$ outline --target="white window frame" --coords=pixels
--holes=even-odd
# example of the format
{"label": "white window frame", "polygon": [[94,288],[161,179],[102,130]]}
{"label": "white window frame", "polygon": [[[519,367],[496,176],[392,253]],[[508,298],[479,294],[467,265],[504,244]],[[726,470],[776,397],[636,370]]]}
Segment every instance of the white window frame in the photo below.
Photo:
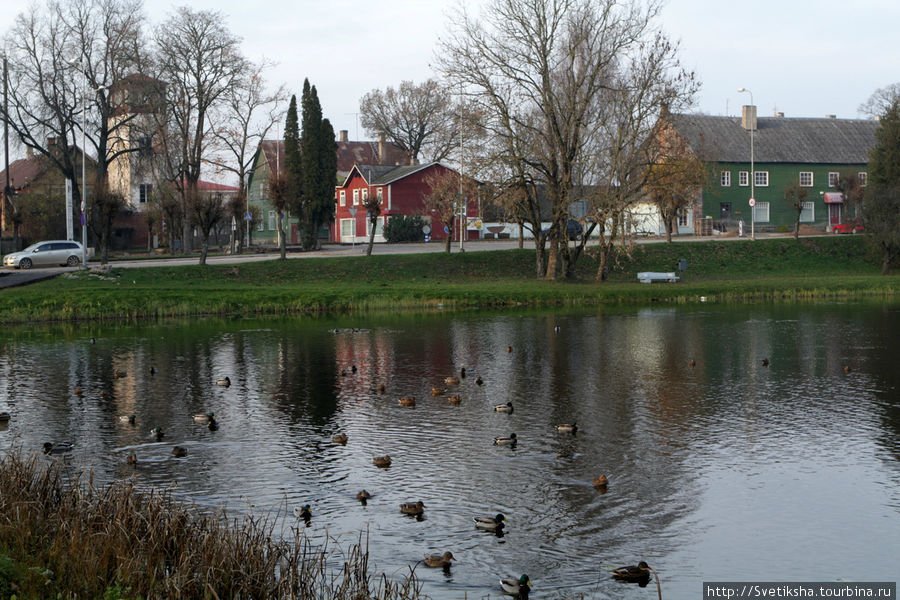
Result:
{"label": "white window frame", "polygon": [[352,204],[355,206],[359,205],[359,196],[360,190],[358,189],[354,189],[353,192],[353,199]]}
{"label": "white window frame", "polygon": [[815,222],[815,202],[811,201],[804,201],[802,209],[799,220],[802,223],[810,223]]}
{"label": "white window frame", "polygon": [[[379,217],[376,219],[375,232],[375,236],[383,236],[383,232],[384,224],[385,217]],[[371,221],[368,219],[366,219],[366,235],[369,236],[371,235]]]}
{"label": "white window frame", "polygon": [[366,203],[368,200],[368,188],[363,188],[361,192],[361,197],[362,203]]}
{"label": "white window frame", "polygon": [[149,202],[150,196],[152,192],[152,183],[143,183],[139,184],[138,195],[138,199],[140,204],[145,204]]}
{"label": "white window frame", "polygon": [[379,187],[377,188],[376,189],[376,196],[379,204],[383,203],[384,192],[383,187]]}
{"label": "white window frame", "polygon": [[828,188],[835,188],[839,182],[840,176],[840,172],[828,172]]}
{"label": "white window frame", "polygon": [[678,209],[676,214],[677,218],[677,227],[684,228],[689,226],[689,219],[692,212],[693,212],[691,207],[683,207]]}
{"label": "white window frame", "polygon": [[277,226],[276,217],[276,211],[270,210],[268,213],[268,229],[271,231],[276,230]]}
{"label": "white window frame", "polygon": [[867,185],[867,172],[861,172],[857,173],[861,188],[862,187],[866,187]]}
{"label": "white window frame", "polygon": [[260,232],[264,231],[264,223],[261,218],[260,220],[257,224],[256,228],[258,232]]}
{"label": "white window frame", "polygon": [[339,193],[339,205],[343,207],[344,206],[346,206],[346,190],[340,190]]}
{"label": "white window frame", "polygon": [[812,171],[799,171],[799,187],[813,187],[814,183],[814,175]]}
{"label": "white window frame", "polygon": [[756,201],[755,210],[753,210],[753,218],[755,223],[768,223],[770,219],[770,205],[768,201]]}
{"label": "white window frame", "polygon": [[739,186],[744,187],[749,187],[749,171],[739,171]]}
{"label": "white window frame", "polygon": [[727,170],[722,170],[720,174],[720,187],[731,187],[731,172]]}
{"label": "white window frame", "polygon": [[755,187],[769,187],[769,171],[755,171],[754,177],[754,181]]}

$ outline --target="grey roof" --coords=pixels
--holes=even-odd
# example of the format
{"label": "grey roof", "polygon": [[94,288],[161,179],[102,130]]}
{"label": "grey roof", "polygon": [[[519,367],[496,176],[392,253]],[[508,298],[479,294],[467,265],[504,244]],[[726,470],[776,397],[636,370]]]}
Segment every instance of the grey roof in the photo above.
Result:
{"label": "grey roof", "polygon": [[[759,163],[859,164],[868,164],[869,152],[875,142],[875,132],[878,126],[878,121],[820,118],[759,117],[757,121],[757,129],[754,133],[754,160]],[[749,132],[742,127],[740,117],[673,114],[668,117],[673,126],[687,141],[692,150],[704,160],[723,162],[750,162],[750,147]]]}
{"label": "grey roof", "polygon": [[439,163],[428,163],[424,164],[396,166],[386,165],[374,165],[358,164],[354,166],[362,175],[369,185],[388,185],[398,180],[430,167]]}

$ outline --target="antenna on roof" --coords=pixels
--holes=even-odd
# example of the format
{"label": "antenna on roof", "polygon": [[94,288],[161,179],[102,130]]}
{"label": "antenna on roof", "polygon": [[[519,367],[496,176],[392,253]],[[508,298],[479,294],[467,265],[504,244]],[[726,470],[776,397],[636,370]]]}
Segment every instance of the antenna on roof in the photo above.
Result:
{"label": "antenna on roof", "polygon": [[359,112],[352,112],[350,113],[345,113],[345,115],[353,115],[355,116],[356,128],[356,140],[358,141],[360,140],[359,135],[358,129],[359,127]]}

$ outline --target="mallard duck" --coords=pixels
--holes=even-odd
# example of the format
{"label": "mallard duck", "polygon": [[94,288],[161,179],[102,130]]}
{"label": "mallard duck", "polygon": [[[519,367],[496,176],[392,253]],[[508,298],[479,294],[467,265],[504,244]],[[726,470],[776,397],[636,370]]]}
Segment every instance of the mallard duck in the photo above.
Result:
{"label": "mallard duck", "polygon": [[447,390],[443,388],[431,387],[431,392],[432,396],[438,396],[442,394]]}
{"label": "mallard duck", "polygon": [[122,423],[125,423],[133,425],[136,424],[136,415],[132,414],[128,415],[120,415],[117,420]]}
{"label": "mallard duck", "polygon": [[527,598],[531,584],[529,577],[524,573],[518,580],[511,578],[504,578],[500,580],[500,584],[505,594],[515,596],[519,598]]}
{"label": "mallard duck", "polygon": [[852,369],[851,368],[849,365],[845,365],[843,368],[844,372],[849,373],[850,373]]}
{"label": "mallard duck", "polygon": [[216,385],[218,386],[225,387],[229,387],[231,384],[230,378],[227,376],[223,378],[221,378],[216,380]]}
{"label": "mallard duck", "polygon": [[358,500],[364,503],[369,499],[371,499],[371,494],[366,490],[364,489],[357,493],[356,498]]}
{"label": "mallard duck", "polygon": [[577,423],[575,422],[569,424],[557,424],[556,428],[558,432],[576,433],[578,429]]}
{"label": "mallard duck", "polygon": [[332,436],[333,443],[334,442],[345,446],[348,440],[348,437],[346,433],[341,432]]}
{"label": "mallard duck", "polygon": [[449,568],[451,565],[451,561],[457,560],[453,556],[451,552],[447,551],[442,554],[426,554],[423,559],[424,564],[428,567],[437,568]]}
{"label": "mallard duck", "polygon": [[174,446],[172,452],[173,456],[178,457],[183,457],[187,455],[187,451],[184,447],[178,446]]}
{"label": "mallard duck", "polygon": [[136,465],[138,461],[136,456],[134,453],[130,453],[126,458],[126,463],[129,465],[134,466]]}
{"label": "mallard duck", "polygon": [[400,504],[400,511],[405,514],[410,515],[419,515],[423,514],[425,506],[421,500],[416,502],[408,502]]}
{"label": "mallard duck", "polygon": [[512,346],[508,345],[506,348],[506,352],[509,353],[513,352],[512,351]]}
{"label": "mallard duck", "polygon": [[505,404],[494,405],[494,411],[499,412],[508,413],[512,413],[514,410],[513,404],[510,401]]}
{"label": "mallard duck", "polygon": [[211,418],[208,423],[207,426],[210,431],[217,431],[219,428],[218,422],[215,418]]}
{"label": "mallard duck", "polygon": [[101,389],[98,393],[98,396],[102,398],[105,398],[107,395],[108,394],[106,390]]}
{"label": "mallard duck", "polygon": [[483,380],[479,375],[474,382],[479,386],[483,385],[484,381]]}
{"label": "mallard duck", "polygon": [[460,370],[460,378],[463,379],[466,377],[467,372],[465,367],[462,367]]}
{"label": "mallard duck", "polygon": [[73,390],[73,394],[77,396],[82,396],[84,392],[82,388],[80,387],[75,387]]}
{"label": "mallard duck", "polygon": [[619,567],[611,571],[613,578],[624,581],[633,582],[638,582],[649,578],[651,569],[645,561],[640,561],[637,566],[629,566]]}
{"label": "mallard duck", "polygon": [[594,487],[600,488],[608,486],[608,479],[606,475],[601,475],[594,478],[593,483]]}
{"label": "mallard duck", "polygon": [[493,444],[499,446],[504,445],[508,445],[515,446],[517,443],[517,437],[515,433],[511,433],[509,437],[495,437]]}
{"label": "mallard duck", "polygon": [[294,507],[293,513],[296,518],[301,519],[308,522],[312,516],[311,512],[310,505],[307,504],[301,507]]}
{"label": "mallard duck", "polygon": [[473,519],[477,528],[492,531],[496,531],[501,530],[505,527],[505,523],[507,520],[502,513],[499,513],[493,517],[474,517]]}
{"label": "mallard duck", "polygon": [[43,445],[43,452],[48,455],[53,454],[60,454],[72,451],[73,447],[73,443],[52,443],[48,442]]}
{"label": "mallard duck", "polygon": [[461,403],[461,399],[459,395],[455,395],[448,398],[448,399],[451,404],[457,405]]}
{"label": "mallard duck", "polygon": [[10,413],[6,412],[0,412],[0,423],[6,423],[10,421],[11,417]]}
{"label": "mallard duck", "polygon": [[689,366],[691,367],[695,367],[696,365],[696,361],[693,359],[692,358],[689,362]]}
{"label": "mallard duck", "polygon": [[416,401],[415,397],[403,397],[398,400],[398,403],[402,406],[413,407],[416,405]]}
{"label": "mallard duck", "polygon": [[150,436],[158,441],[162,440],[164,436],[164,433],[161,427],[156,427],[151,429]]}
{"label": "mallard duck", "polygon": [[764,367],[768,367],[769,365],[769,359],[767,358],[763,358],[761,362],[761,365]]}
{"label": "mallard duck", "polygon": [[379,384],[376,389],[377,392],[382,394],[385,393],[386,389],[385,385],[383,384]]}
{"label": "mallard duck", "polygon": [[215,415],[212,411],[204,414],[197,414],[193,415],[193,421],[200,423],[207,423],[215,420]]}
{"label": "mallard duck", "polygon": [[385,456],[373,457],[373,464],[378,467],[385,468],[390,467],[392,462],[390,456],[386,455]]}
{"label": "mallard duck", "polygon": [[448,384],[449,385],[456,385],[460,384],[460,378],[453,376],[449,376],[444,379],[444,383]]}

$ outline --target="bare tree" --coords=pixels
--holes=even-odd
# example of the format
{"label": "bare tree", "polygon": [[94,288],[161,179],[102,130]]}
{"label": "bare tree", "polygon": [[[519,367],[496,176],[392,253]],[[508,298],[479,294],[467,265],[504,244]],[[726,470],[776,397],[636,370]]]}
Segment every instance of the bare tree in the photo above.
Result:
{"label": "bare tree", "polygon": [[434,79],[429,79],[418,85],[411,81],[404,81],[396,88],[388,87],[383,91],[376,89],[364,95],[360,102],[360,119],[363,126],[372,134],[381,134],[408,153],[410,164],[418,164],[421,156],[427,162],[437,162],[446,158],[457,144],[458,134],[457,116],[461,110],[454,104],[450,90]]}
{"label": "bare tree", "polygon": [[285,261],[286,257],[286,245],[285,234],[283,226],[285,213],[293,197],[292,185],[291,180],[288,176],[285,169],[281,169],[278,173],[274,173],[270,178],[268,184],[268,195],[277,216],[277,230],[280,259]]}
{"label": "bare tree", "polygon": [[[25,13],[20,14],[4,40],[10,69],[9,106],[0,107],[0,115],[9,125],[20,142],[44,156],[52,166],[73,182],[73,195],[81,195],[81,153],[78,147],[83,139],[95,158],[91,180],[107,183],[110,164],[121,156],[138,150],[128,144],[115,144],[129,126],[129,117],[116,118],[123,100],[114,95],[115,85],[129,73],[139,70],[145,61],[142,54],[144,19],[140,0],[52,0],[43,6],[34,5]],[[102,248],[102,255],[107,256],[106,248]],[[89,220],[103,219],[97,215]]]}
{"label": "bare tree", "polygon": [[834,186],[842,195],[844,210],[853,213],[853,217],[858,218],[860,215],[860,210],[866,190],[856,171],[841,171]]}
{"label": "bare tree", "polygon": [[375,235],[378,219],[381,213],[382,197],[377,194],[371,194],[372,176],[371,172],[366,174],[369,187],[362,191],[365,195],[362,202],[362,206],[366,211],[366,215],[369,227],[369,239],[366,251],[366,256],[371,256],[373,248]]}
{"label": "bare tree", "polygon": [[[208,161],[221,171],[230,172],[237,176],[239,182],[240,198],[247,200],[246,184],[247,174],[252,165],[256,149],[274,125],[284,118],[284,104],[287,99],[284,85],[271,92],[267,91],[263,73],[272,64],[264,62],[259,63],[248,63],[246,71],[224,95],[224,102],[217,112],[219,118],[214,134],[222,153],[221,157],[212,156]],[[245,226],[244,209],[231,211],[237,222],[237,253],[242,252]]]}
{"label": "bare tree", "polygon": [[[674,90],[684,93],[684,86],[669,85],[683,76],[674,58],[676,47],[653,27],[661,4],[656,0],[623,3],[612,0],[494,0],[478,19],[460,12],[455,19],[453,33],[440,44],[438,63],[454,83],[459,84],[478,107],[489,135],[497,141],[498,158],[509,164],[510,180],[527,190],[546,190],[551,224],[546,236],[534,222],[538,259],[538,276],[550,279],[571,275],[585,242],[570,250],[564,233],[569,217],[569,207],[589,185],[596,191],[594,227],[608,222],[610,211],[622,211],[621,197],[609,193],[623,182],[614,175],[624,167],[611,162],[630,140],[635,147],[645,143],[650,126],[624,128],[627,111],[657,105]],[[551,240],[546,262],[541,258],[546,240]],[[611,116],[618,114],[620,127],[612,127]],[[643,77],[652,73],[662,75],[652,79]],[[646,171],[646,156],[640,167]],[[674,66],[674,74],[665,73]]]}
{"label": "bare tree", "polygon": [[646,184],[651,199],[658,210],[666,231],[666,243],[671,243],[676,220],[679,213],[687,209],[698,196],[701,188],[707,177],[707,170],[704,164],[691,150],[682,137],[675,134],[670,130],[656,133],[655,139],[659,142],[653,154],[653,162],[650,166]]}
{"label": "bare tree", "polygon": [[108,264],[108,253],[113,223],[117,215],[124,205],[125,201],[124,197],[120,194],[111,190],[107,181],[97,181],[94,186],[95,191],[92,206],[90,226],[99,238],[101,251],[101,264]]}
{"label": "bare tree", "polygon": [[784,194],[784,200],[791,206],[795,213],[795,221],[794,234],[795,240],[799,240],[799,225],[806,198],[809,192],[809,188],[800,186],[798,183],[793,183],[785,187]]}
{"label": "bare tree", "polygon": [[205,265],[208,254],[210,234],[223,218],[225,214],[225,208],[222,195],[218,193],[207,193],[194,191],[189,193],[188,200],[188,207],[191,212],[192,222],[196,224],[201,236],[201,242],[200,265]]}
{"label": "bare tree", "polygon": [[[445,242],[445,252],[450,253],[455,230],[454,223],[455,218],[461,214],[461,202],[466,202],[477,194],[477,186],[471,178],[462,177],[459,173],[446,169],[440,169],[426,177],[425,181],[430,190],[429,194],[424,197],[424,202],[426,211],[439,219],[447,228],[447,234]],[[461,223],[461,231],[466,232],[465,223]]]}
{"label": "bare tree", "polygon": [[892,105],[900,99],[900,83],[894,83],[877,90],[858,108],[859,112],[873,118],[879,118],[888,112]]}
{"label": "bare tree", "polygon": [[[196,11],[188,7],[180,7],[163,23],[155,31],[157,78],[167,82],[167,99],[165,116],[159,126],[163,138],[167,177],[179,190],[186,215],[192,212],[188,207],[189,199],[197,197],[197,186],[204,161],[209,157],[210,147],[215,137],[215,128],[210,118],[216,108],[224,103],[230,90],[239,82],[246,72],[247,62],[239,50],[240,39],[224,27],[224,15],[215,11]],[[185,218],[182,228],[185,251],[191,251],[191,222]]]}

